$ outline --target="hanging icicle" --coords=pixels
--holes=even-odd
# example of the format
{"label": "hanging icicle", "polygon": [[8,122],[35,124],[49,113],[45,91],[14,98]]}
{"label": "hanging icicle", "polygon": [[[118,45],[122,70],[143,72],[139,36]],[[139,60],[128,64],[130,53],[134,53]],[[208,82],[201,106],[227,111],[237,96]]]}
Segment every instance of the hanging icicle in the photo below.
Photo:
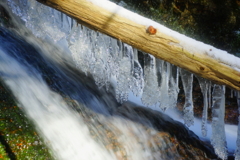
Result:
{"label": "hanging icicle", "polygon": [[171,107],[175,107],[177,102],[178,90],[179,92],[178,83],[178,70],[176,67],[173,74],[173,66],[169,63],[162,60],[157,60],[158,72],[158,77],[160,85],[160,98],[159,100],[160,104],[160,108],[164,111]]}
{"label": "hanging icicle", "polygon": [[89,38],[87,34],[90,31],[85,27],[83,27],[75,25],[72,29],[71,33],[68,37],[68,42],[69,48],[72,54],[73,59],[79,69],[87,75],[87,74],[91,72],[90,69],[92,63],[93,65],[94,59],[92,58],[94,58],[92,54],[93,54],[89,48],[89,47],[91,43]]}
{"label": "hanging icicle", "polygon": [[122,50],[118,44],[118,40],[112,38],[108,39],[110,40],[107,49],[108,47],[107,52],[109,53],[107,61],[107,65],[109,69],[109,72],[108,77],[109,81],[107,81],[106,86],[106,90],[108,91],[110,86],[111,86],[110,80],[111,78],[116,76],[117,74],[118,76],[119,68],[119,54],[122,53]]}
{"label": "hanging icicle", "polygon": [[143,70],[138,60],[138,51],[137,49],[133,49],[134,59],[132,65],[132,82],[130,88],[135,96],[140,96],[142,92],[144,85]]}
{"label": "hanging icicle", "polygon": [[194,116],[193,109],[192,92],[193,74],[183,69],[180,69],[180,72],[183,86],[185,94],[185,99],[184,110],[183,108],[184,115],[183,120],[184,118],[184,123],[189,127],[194,124]]}
{"label": "hanging icicle", "polygon": [[178,97],[179,89],[179,68],[176,66],[169,63],[171,66],[171,72],[169,80],[169,91],[168,89],[169,98],[171,99],[169,107],[176,107]]}
{"label": "hanging icicle", "polygon": [[224,119],[225,111],[225,86],[215,84],[213,89],[212,98],[212,132],[211,143],[213,146],[215,150],[215,152],[220,158],[225,159],[227,158],[226,138],[225,131]]}
{"label": "hanging icicle", "polygon": [[202,92],[204,104],[202,118],[202,134],[205,138],[207,134],[207,127],[208,111],[208,107],[209,109],[208,104],[209,104],[208,99],[208,94],[210,89],[211,91],[211,86],[209,81],[201,77],[197,76],[196,76],[199,82],[200,87]]}
{"label": "hanging icicle", "polygon": [[110,76],[111,72],[110,70],[108,61],[112,58],[111,57],[109,53],[109,48],[110,37],[100,33],[91,33],[93,34],[97,34],[97,36],[96,38],[91,40],[92,44],[93,42],[92,49],[92,50],[94,57],[95,62],[90,65],[93,67],[93,71],[92,73],[95,81],[98,87],[100,88],[107,85],[110,80]]}
{"label": "hanging icicle", "polygon": [[235,152],[235,160],[240,160],[240,91],[237,92],[237,96],[238,110],[239,114],[238,121],[238,131],[237,136],[236,147],[237,145]]}
{"label": "hanging icicle", "polygon": [[209,87],[210,85],[208,92],[208,105],[210,109],[212,105],[212,92],[211,94],[212,90],[212,83],[213,82],[209,81]]}
{"label": "hanging icicle", "polygon": [[130,86],[132,78],[131,72],[132,68],[132,64],[131,62],[133,58],[133,54],[132,47],[126,44],[124,44],[124,50],[123,57],[121,60],[119,64],[119,73],[117,76],[117,81],[116,94],[116,98],[118,102],[123,103],[123,102],[128,100],[128,96],[130,89],[129,85]]}
{"label": "hanging icicle", "polygon": [[159,99],[159,90],[156,72],[156,66],[155,57],[151,56],[153,55],[145,54],[144,57],[144,81],[145,83],[142,96],[142,100],[143,104],[148,105],[146,106],[151,106],[157,103]]}
{"label": "hanging icicle", "polygon": [[171,71],[170,65],[169,63],[162,60],[157,60],[158,65],[159,65],[160,85],[160,107],[164,112],[169,106],[170,101],[168,92],[169,90],[169,80],[171,72],[170,69]]}

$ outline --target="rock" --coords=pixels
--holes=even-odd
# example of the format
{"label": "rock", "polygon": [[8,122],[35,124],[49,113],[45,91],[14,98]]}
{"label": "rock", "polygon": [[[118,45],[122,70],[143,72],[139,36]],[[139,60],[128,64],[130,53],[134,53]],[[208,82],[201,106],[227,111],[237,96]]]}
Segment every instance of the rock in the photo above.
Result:
{"label": "rock", "polygon": [[173,152],[177,154],[178,153],[180,159],[190,159],[188,160],[197,159],[216,159],[217,157],[212,146],[208,142],[204,142],[199,139],[197,135],[196,135],[180,122],[174,120],[165,114],[148,108],[138,107],[128,102],[123,104],[118,110],[116,114],[122,117],[124,117],[142,125],[149,131],[154,130],[157,132],[149,141],[153,141],[158,144],[160,149],[161,148],[161,143],[158,142],[159,139],[164,139],[168,143],[169,147],[168,149],[163,151],[161,149],[158,152],[164,152],[161,154],[169,154]]}

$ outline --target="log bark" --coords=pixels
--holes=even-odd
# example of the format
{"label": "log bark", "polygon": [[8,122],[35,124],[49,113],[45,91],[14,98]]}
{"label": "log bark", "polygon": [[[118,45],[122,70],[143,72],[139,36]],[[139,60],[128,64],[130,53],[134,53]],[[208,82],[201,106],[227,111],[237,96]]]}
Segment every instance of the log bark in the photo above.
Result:
{"label": "log bark", "polygon": [[[169,62],[177,66],[185,69],[193,73],[202,77],[210,80],[214,82],[214,83],[226,85],[231,88],[236,90],[240,90],[240,72],[225,64],[207,55],[198,53],[193,54],[188,50],[177,45],[169,45],[172,44],[179,44],[179,41],[159,31],[158,30],[156,34],[152,35],[146,32],[148,26],[142,25],[128,19],[117,14],[111,12],[90,2],[86,0],[36,0],[39,2],[49,6],[58,10],[66,14],[75,19],[80,23],[90,28],[98,31],[113,37],[119,40],[147,53],[151,54],[156,57]],[[110,1],[104,1],[104,3],[111,3]]]}

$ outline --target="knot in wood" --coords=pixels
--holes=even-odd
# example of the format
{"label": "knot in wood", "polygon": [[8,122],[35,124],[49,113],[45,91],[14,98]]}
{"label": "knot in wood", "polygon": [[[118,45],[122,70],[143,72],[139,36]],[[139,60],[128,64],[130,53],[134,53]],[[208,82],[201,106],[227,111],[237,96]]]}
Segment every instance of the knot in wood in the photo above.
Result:
{"label": "knot in wood", "polygon": [[157,30],[157,29],[152,26],[149,26],[147,29],[147,34],[148,32],[151,36],[152,35],[156,34]]}

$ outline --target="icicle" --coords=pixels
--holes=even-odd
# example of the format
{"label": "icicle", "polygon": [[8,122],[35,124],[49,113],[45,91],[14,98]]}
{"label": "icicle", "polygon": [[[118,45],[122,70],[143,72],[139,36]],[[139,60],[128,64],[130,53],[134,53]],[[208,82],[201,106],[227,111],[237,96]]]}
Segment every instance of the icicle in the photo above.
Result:
{"label": "icicle", "polygon": [[[177,102],[178,90],[179,92],[178,83],[178,70],[176,66],[174,66],[173,66],[169,63],[161,60],[157,60],[158,64],[159,62],[160,79],[160,108],[164,111],[169,108],[171,107],[175,107]],[[173,71],[174,67],[175,67],[175,70],[173,74]],[[174,73],[176,75],[173,75]]]}
{"label": "icicle", "polygon": [[178,96],[179,90],[179,69],[178,67],[171,64],[170,63],[171,67],[171,72],[169,82],[169,93],[171,101],[171,102],[169,107],[175,107],[177,103]]}
{"label": "icicle", "polygon": [[207,134],[207,127],[208,111],[208,95],[210,87],[210,82],[208,80],[198,76],[196,76],[199,82],[200,87],[202,92],[204,103],[202,118],[202,134],[205,138]]}
{"label": "icicle", "polygon": [[213,82],[209,81],[209,85],[208,96],[208,103],[210,105],[208,105],[210,109],[212,105],[211,103],[212,97],[211,91],[212,93],[212,83]]}
{"label": "icicle", "polygon": [[132,69],[133,67],[132,74],[132,83],[130,87],[134,95],[139,96],[142,92],[144,85],[143,70],[138,60],[138,51],[137,49],[133,49],[134,59]]}
{"label": "icicle", "polygon": [[35,36],[40,37],[44,39],[49,37],[56,42],[65,37],[66,39],[66,35],[70,33],[71,27],[71,19],[64,14],[58,11],[44,5],[36,1],[32,0],[8,0],[8,4],[12,10],[14,14],[15,14],[21,18],[25,23],[26,27],[30,29]]}
{"label": "icicle", "polygon": [[172,79],[174,82],[176,86],[177,91],[179,91],[179,87],[178,89],[179,83],[179,67],[173,65],[172,70]]}
{"label": "icicle", "polygon": [[[99,33],[92,31],[91,36],[92,38],[92,34],[97,34],[97,39],[93,39],[91,41],[92,47],[93,47],[92,50],[94,57],[95,60],[93,64],[90,65],[93,67],[93,77],[98,87],[100,88],[106,85],[109,81],[111,72],[109,66],[109,62],[107,62],[111,59],[109,51],[109,47],[110,37],[107,36],[100,33]],[[93,41],[95,40],[95,42]]]}
{"label": "icicle", "polygon": [[212,104],[213,102],[212,109],[212,133],[211,142],[215,150],[215,152],[220,158],[225,159],[227,158],[226,142],[226,138],[224,126],[225,125],[224,121],[225,109],[225,86],[217,85],[215,83],[212,95]]}
{"label": "icicle", "polygon": [[145,56],[144,54],[144,81],[145,83],[142,96],[142,100],[143,104],[148,105],[146,106],[151,106],[157,103],[159,98],[159,90],[157,78],[156,71],[156,66],[155,57],[151,56],[153,55],[146,54]]}
{"label": "icicle", "polygon": [[73,59],[76,64],[77,67],[86,74],[88,74],[91,70],[90,68],[92,63],[94,62],[93,56],[91,50],[91,44],[90,40],[87,35],[88,29],[85,27],[81,28],[81,26],[77,26],[77,24],[72,30],[71,35],[68,40],[69,46],[69,48],[72,54]]}
{"label": "icicle", "polygon": [[235,152],[235,160],[240,160],[240,91],[237,92],[237,96],[238,110],[239,114],[238,121],[238,129],[237,136],[236,147],[237,145]]}
{"label": "icicle", "polygon": [[160,83],[160,107],[164,112],[169,106],[170,100],[168,92],[169,90],[169,80],[171,72],[170,69],[171,71],[170,65],[169,63],[162,60],[156,60],[159,64],[160,80],[161,80]]}
{"label": "icicle", "polygon": [[28,2],[30,1],[24,0],[17,0],[19,1],[15,0],[16,1],[10,0],[6,0],[8,1],[7,3],[10,8],[11,8],[12,12],[18,16],[25,22],[28,20],[28,11],[30,7],[29,6],[28,7],[29,3],[37,3],[35,2]]}
{"label": "icicle", "polygon": [[171,67],[171,71],[169,83],[169,92],[170,98],[172,103],[171,103],[170,107],[175,107],[177,103],[177,101],[179,90],[179,69],[178,67],[171,64],[170,63]]}
{"label": "icicle", "polygon": [[118,53],[123,51],[121,50],[120,52],[118,42],[116,39],[110,38],[109,41],[108,48],[107,46],[108,50],[109,51],[107,51],[109,55],[108,54],[107,65],[109,69],[107,70],[109,70],[108,77],[109,81],[106,82],[106,88],[107,92],[109,90],[110,82],[111,77],[116,77],[118,75],[119,69],[119,54],[121,53]]}
{"label": "icicle", "polygon": [[116,98],[118,102],[123,103],[123,102],[128,100],[128,96],[130,87],[130,85],[132,78],[131,69],[132,63],[131,63],[133,56],[133,52],[132,47],[126,44],[124,44],[124,52],[123,57],[120,62],[119,65],[119,73],[117,76],[117,83],[116,94]]}
{"label": "icicle", "polygon": [[171,107],[175,107],[177,102],[177,97],[179,89],[178,88],[178,69],[177,67],[172,65],[169,63],[162,60],[156,59],[158,74],[158,79],[160,86],[160,97],[159,99],[160,105],[159,107],[164,111],[169,108]]}
{"label": "icicle", "polygon": [[180,69],[180,72],[183,86],[185,94],[185,101],[184,108],[183,113],[184,111],[184,118],[183,116],[184,122],[188,127],[194,124],[194,116],[193,109],[192,92],[193,74],[183,69]]}

